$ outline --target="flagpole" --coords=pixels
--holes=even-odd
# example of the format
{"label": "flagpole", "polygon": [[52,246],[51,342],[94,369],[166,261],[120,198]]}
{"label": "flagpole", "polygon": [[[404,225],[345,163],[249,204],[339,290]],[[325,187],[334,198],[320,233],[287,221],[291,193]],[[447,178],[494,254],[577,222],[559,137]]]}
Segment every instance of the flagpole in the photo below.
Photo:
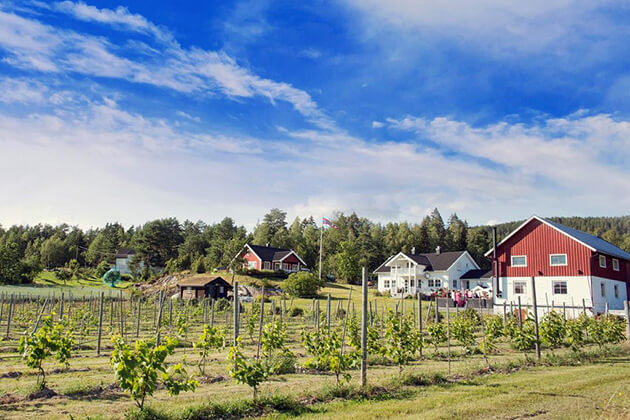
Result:
{"label": "flagpole", "polygon": [[322,259],[323,231],[323,221],[320,230],[320,246],[319,265],[319,279],[321,285],[322,277]]}

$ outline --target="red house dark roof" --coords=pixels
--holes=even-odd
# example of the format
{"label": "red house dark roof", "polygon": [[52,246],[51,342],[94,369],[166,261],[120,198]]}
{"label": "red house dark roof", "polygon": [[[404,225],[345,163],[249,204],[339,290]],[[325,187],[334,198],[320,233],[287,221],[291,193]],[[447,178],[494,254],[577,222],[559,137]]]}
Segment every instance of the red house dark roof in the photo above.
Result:
{"label": "red house dark roof", "polygon": [[288,249],[277,248],[257,245],[249,245],[249,244],[245,246],[248,247],[263,261],[277,262],[281,261],[290,254],[294,254],[298,258],[302,264],[306,267],[306,264],[299,256],[295,251]]}

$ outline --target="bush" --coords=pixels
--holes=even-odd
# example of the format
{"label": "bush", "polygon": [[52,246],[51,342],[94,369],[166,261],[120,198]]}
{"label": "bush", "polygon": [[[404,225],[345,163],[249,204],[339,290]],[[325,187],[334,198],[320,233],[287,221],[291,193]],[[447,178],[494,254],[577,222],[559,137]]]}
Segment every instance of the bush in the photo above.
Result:
{"label": "bush", "polygon": [[294,317],[303,316],[304,312],[305,311],[301,308],[297,307],[293,308],[292,307],[289,311],[289,316]]}
{"label": "bush", "polygon": [[96,273],[97,277],[102,278],[107,271],[109,271],[110,267],[110,264],[106,261],[101,261],[103,262],[99,263],[96,269]]}
{"label": "bush", "polygon": [[289,295],[297,297],[311,297],[316,296],[321,285],[318,279],[314,274],[307,272],[296,272],[298,273],[293,273],[283,282],[281,287],[283,291],[287,292]]}
{"label": "bush", "polygon": [[132,281],[133,279],[134,278],[130,275],[132,274],[121,274],[121,280],[124,281]]}
{"label": "bush", "polygon": [[198,257],[193,263],[191,267],[191,272],[194,273],[201,274],[206,272],[206,270],[204,261],[203,257]]}

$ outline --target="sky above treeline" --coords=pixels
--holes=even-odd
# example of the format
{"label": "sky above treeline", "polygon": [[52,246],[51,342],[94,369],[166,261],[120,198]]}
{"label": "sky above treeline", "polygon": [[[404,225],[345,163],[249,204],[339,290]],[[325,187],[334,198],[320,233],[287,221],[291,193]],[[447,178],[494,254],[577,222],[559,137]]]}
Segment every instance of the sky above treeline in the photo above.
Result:
{"label": "sky above treeline", "polygon": [[251,228],[272,206],[286,210],[289,217],[328,216],[334,211],[353,212],[377,221],[417,221],[437,206],[444,215],[455,212],[473,225],[522,219],[534,214],[545,216],[612,216],[630,213],[630,33],[630,5],[627,1],[557,0],[455,0],[438,2],[429,0],[249,1],[117,1],[0,1],[0,224],[68,223],[88,227],[114,221],[134,226],[154,218],[171,217],[212,222],[228,216]]}

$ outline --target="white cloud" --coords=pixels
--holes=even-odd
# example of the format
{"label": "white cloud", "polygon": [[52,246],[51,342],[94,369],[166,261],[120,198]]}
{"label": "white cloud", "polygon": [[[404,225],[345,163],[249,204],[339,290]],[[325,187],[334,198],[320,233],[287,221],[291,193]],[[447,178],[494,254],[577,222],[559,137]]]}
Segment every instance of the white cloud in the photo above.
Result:
{"label": "white cloud", "polygon": [[[412,133],[415,138],[407,142],[377,144],[339,131],[334,133],[311,130],[293,131],[281,128],[277,140],[227,136],[207,130],[191,133],[165,120],[125,110],[114,99],[107,98],[78,105],[63,102],[56,112],[41,112],[19,117],[0,112],[0,177],[14,181],[0,184],[2,224],[66,221],[88,226],[115,220],[135,225],[149,218],[175,215],[182,219],[218,220],[228,214],[250,227],[272,206],[287,209],[290,216],[325,216],[336,210],[355,212],[379,221],[420,219],[428,208],[438,207],[445,213],[456,212],[473,223],[526,217],[532,214],[610,214],[630,206],[630,199],[618,192],[630,190],[628,171],[628,123],[601,114],[548,120],[536,125],[500,124],[479,128],[448,119],[423,120],[411,117],[388,120],[389,125]],[[605,165],[595,152],[601,148],[621,151],[618,165]],[[438,147],[425,147],[416,137],[433,141]]]}
{"label": "white cloud", "polygon": [[126,7],[120,6],[113,10],[104,8],[100,9],[82,2],[63,1],[55,3],[55,9],[68,14],[79,20],[91,22],[96,22],[119,26],[134,31],[152,35],[161,40],[165,41],[172,42],[173,38],[171,34],[168,30],[161,28],[149,21],[141,15],[131,13]]}
{"label": "white cloud", "polygon": [[300,50],[300,55],[310,59],[315,60],[321,58],[323,54],[320,50],[313,48],[307,48],[301,51]]}
{"label": "white cloud", "polygon": [[[422,0],[343,0],[343,2],[359,12],[364,21],[362,27],[364,34],[374,41],[378,41],[394,28],[405,33],[411,45],[425,44],[430,38],[449,39],[464,45],[478,45],[487,53],[506,54],[540,52],[562,54],[566,46],[582,40],[597,45],[599,50],[588,53],[601,54],[602,43],[608,38],[621,35],[621,27],[606,15],[612,10],[625,7],[625,2],[618,0],[599,2],[587,0],[538,0],[522,1],[500,0],[456,0],[444,1]],[[397,36],[393,38],[404,43],[404,38]],[[396,50],[400,45],[391,45]],[[387,35],[388,42],[393,40]],[[583,48],[581,54],[587,54]]]}
{"label": "white cloud", "polygon": [[382,128],[384,125],[385,124],[379,121],[372,121],[372,125],[371,123],[372,128]]}
{"label": "white cloud", "polygon": [[200,122],[202,120],[197,116],[193,116],[183,111],[179,110],[174,113],[178,116],[188,120],[196,122]]}
{"label": "white cloud", "polygon": [[[55,28],[32,19],[27,19],[13,14],[0,11],[0,48],[8,53],[5,62],[19,68],[44,72],[77,73],[94,76],[120,79],[172,89],[182,93],[209,96],[219,93],[236,99],[259,96],[267,98],[272,104],[276,101],[287,102],[308,121],[321,128],[332,129],[335,123],[318,106],[308,93],[289,84],[264,78],[239,65],[236,60],[221,51],[209,51],[198,48],[184,49],[175,43],[155,45],[158,55],[145,55],[139,58],[128,58],[124,56],[124,46],[112,44],[108,39]],[[138,23],[137,15],[130,15],[126,9],[115,13],[104,9],[88,9],[103,22],[116,23],[115,17],[127,19],[131,22]],[[106,21],[104,13],[111,18]]]}
{"label": "white cloud", "polygon": [[0,102],[8,104],[16,103],[27,104],[37,104],[45,102],[45,95],[48,90],[47,87],[37,82],[24,79],[0,78]]}

